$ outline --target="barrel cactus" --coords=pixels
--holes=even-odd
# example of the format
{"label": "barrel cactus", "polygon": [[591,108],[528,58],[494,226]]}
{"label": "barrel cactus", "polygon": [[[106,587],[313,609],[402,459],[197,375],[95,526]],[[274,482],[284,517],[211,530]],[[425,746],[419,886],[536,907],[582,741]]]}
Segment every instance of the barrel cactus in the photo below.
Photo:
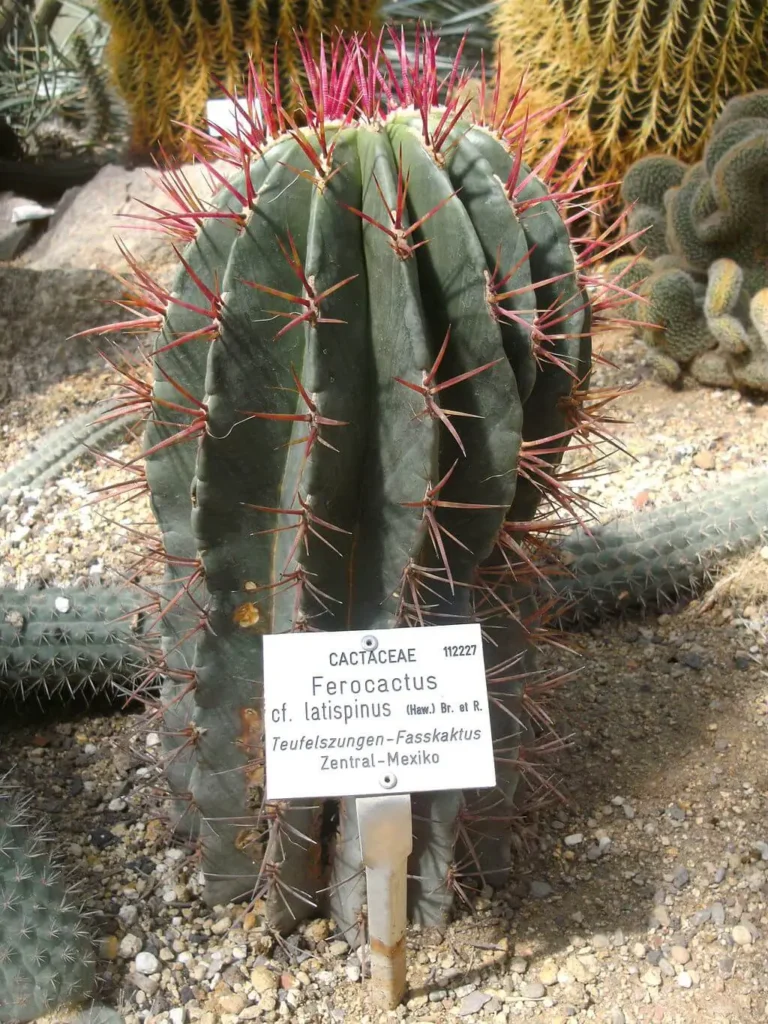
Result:
{"label": "barrel cactus", "polygon": [[501,79],[502,99],[511,98],[518,88],[520,75],[527,69],[526,85],[538,100],[546,104],[568,103],[558,119],[536,129],[543,144],[556,138],[564,118],[570,123],[571,145],[591,148],[590,171],[600,181],[619,181],[632,163],[647,153],[665,154],[689,162],[700,159],[703,145],[726,101],[750,90],[768,88],[768,18],[763,0],[679,0],[653,3],[637,0],[502,0],[491,15],[504,64]]}
{"label": "barrel cactus", "polygon": [[439,96],[438,39],[425,32],[413,53],[393,34],[397,61],[383,58],[383,37],[339,41],[317,61],[303,48],[304,73],[310,86],[298,121],[280,105],[276,84],[253,70],[246,91],[252,102],[237,132],[211,140],[211,169],[222,186],[216,198],[157,216],[161,225],[186,241],[174,287],[166,291],[134,264],[138,329],[153,332],[152,384],[128,380],[126,403],[145,402],[149,416],[145,445],[146,481],[164,546],[162,698],[165,753],[180,826],[198,834],[207,902],[215,904],[254,893],[264,898],[271,924],[286,932],[319,907],[329,910],[352,942],[366,902],[354,800],[266,803],[264,797],[262,641],[265,633],[416,626],[472,621],[482,623],[497,763],[496,790],[415,794],[409,904],[413,920],[437,924],[480,880],[498,885],[511,863],[511,836],[525,778],[543,783],[523,743],[531,738],[535,685],[526,686],[547,610],[531,606],[540,534],[554,523],[578,518],[585,500],[558,467],[572,437],[586,449],[604,432],[598,422],[606,396],[590,396],[591,330],[614,297],[592,274],[592,263],[622,241],[573,239],[568,225],[581,218],[582,194],[568,179],[552,182],[552,160],[532,170],[523,160],[524,116],[513,108],[471,120],[459,99],[465,84],[457,69]]}
{"label": "barrel cactus", "polygon": [[221,84],[230,89],[244,76],[249,56],[256,62],[276,60],[279,67],[283,101],[290,111],[299,103],[301,60],[295,33],[303,31],[314,50],[322,33],[338,29],[360,32],[373,22],[376,4],[366,0],[306,6],[291,0],[282,0],[268,5],[251,0],[224,0],[215,4],[202,4],[195,0],[183,0],[179,3],[147,3],[142,0],[99,0],[98,9],[110,28],[107,59],[116,89],[126,103],[131,120],[131,146],[137,155],[162,147],[167,153],[177,153],[196,139],[190,126],[201,128],[206,114],[206,102],[220,93]]}

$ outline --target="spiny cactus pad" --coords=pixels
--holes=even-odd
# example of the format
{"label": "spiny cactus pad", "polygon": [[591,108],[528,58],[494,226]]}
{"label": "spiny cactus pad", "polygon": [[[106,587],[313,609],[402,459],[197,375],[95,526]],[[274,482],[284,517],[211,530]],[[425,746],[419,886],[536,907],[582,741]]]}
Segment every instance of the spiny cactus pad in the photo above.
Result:
{"label": "spiny cactus pad", "polygon": [[438,40],[425,33],[411,53],[394,33],[395,64],[382,58],[384,37],[338,40],[316,61],[302,48],[309,91],[297,120],[279,104],[275,82],[253,69],[245,92],[250,101],[237,131],[210,140],[210,171],[223,186],[212,202],[185,202],[157,222],[186,243],[172,291],[157,284],[134,262],[138,328],[154,332],[153,382],[127,375],[125,406],[147,408],[145,475],[164,546],[167,571],[162,593],[164,732],[170,782],[199,837],[207,901],[218,903],[252,893],[264,898],[272,926],[286,931],[326,901],[349,941],[358,941],[366,903],[354,801],[264,804],[261,644],[265,632],[428,626],[474,620],[483,623],[497,762],[497,789],[480,793],[448,792],[415,796],[409,904],[413,920],[443,922],[457,894],[464,897],[479,881],[500,882],[511,861],[510,836],[529,762],[522,751],[533,699],[524,682],[542,624],[529,604],[538,537],[559,507],[576,517],[584,500],[556,470],[571,437],[588,449],[605,401],[588,393],[593,325],[621,291],[593,276],[592,264],[616,243],[570,237],[568,208],[586,196],[571,179],[553,180],[553,158],[531,170],[522,159],[526,116],[512,107],[470,117],[459,98],[466,84],[456,65],[439,104]]}
{"label": "spiny cactus pad", "polygon": [[95,980],[95,954],[83,912],[72,888],[65,883],[62,870],[53,855],[52,837],[33,815],[26,799],[7,787],[7,778],[0,781],[0,1023],[9,1024],[31,1021],[61,1005],[88,998]]}

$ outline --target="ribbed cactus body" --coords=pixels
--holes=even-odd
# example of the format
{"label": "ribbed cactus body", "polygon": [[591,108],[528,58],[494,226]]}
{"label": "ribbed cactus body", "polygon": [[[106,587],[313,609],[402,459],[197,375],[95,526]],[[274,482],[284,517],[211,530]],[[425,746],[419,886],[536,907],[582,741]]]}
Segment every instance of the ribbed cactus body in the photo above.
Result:
{"label": "ribbed cactus body", "polygon": [[[536,102],[545,105],[570,101],[567,112],[572,147],[590,147],[593,174],[604,181],[619,181],[631,163],[649,152],[661,152],[689,161],[698,159],[712,125],[727,99],[768,85],[768,14],[763,0],[671,0],[665,3],[653,0],[505,0],[492,15],[503,61],[502,96],[509,99],[515,94],[521,73],[527,68],[526,84]],[[560,126],[553,122],[541,131],[542,141],[556,141]]]}
{"label": "ribbed cactus body", "polygon": [[80,1001],[88,997],[95,981],[95,958],[93,946],[80,906],[63,877],[61,866],[54,857],[51,837],[33,817],[26,800],[8,788],[0,791],[0,1022],[11,1024],[32,1021],[60,1006]]}
{"label": "ribbed cactus body", "polygon": [[526,538],[533,519],[563,498],[553,474],[571,435],[579,430],[591,360],[591,313],[579,260],[559,200],[522,159],[518,139],[506,126],[465,121],[455,96],[438,107],[433,39],[414,61],[401,49],[402,78],[382,64],[376,41],[352,40],[322,64],[306,63],[313,91],[298,124],[287,121],[263,76],[250,81],[263,109],[238,139],[211,143],[212,152],[235,167],[208,211],[168,215],[188,240],[171,294],[144,280],[157,323],[150,419],[146,439],[146,477],[168,564],[162,594],[164,738],[168,775],[184,826],[199,833],[207,900],[214,904],[254,892],[264,895],[272,924],[283,931],[327,904],[346,934],[355,941],[366,901],[354,801],[264,804],[262,641],[265,634],[291,631],[390,628],[474,621],[483,623],[498,766],[495,790],[415,795],[409,903],[414,920],[443,921],[465,875],[498,882],[508,863],[528,720],[523,690],[534,646]]}

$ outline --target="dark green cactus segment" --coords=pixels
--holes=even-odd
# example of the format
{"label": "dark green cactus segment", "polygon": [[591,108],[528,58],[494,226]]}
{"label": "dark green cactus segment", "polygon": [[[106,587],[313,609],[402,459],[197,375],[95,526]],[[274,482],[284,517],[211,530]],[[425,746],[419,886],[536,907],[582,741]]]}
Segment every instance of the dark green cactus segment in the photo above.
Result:
{"label": "dark green cactus segment", "polygon": [[[484,619],[484,652],[490,701],[489,708],[495,755],[497,783],[495,789],[466,792],[463,812],[463,826],[459,839],[459,861],[466,862],[468,872],[475,875],[480,886],[487,885],[498,886],[508,875],[512,860],[512,851],[509,839],[510,825],[515,816],[516,800],[520,781],[519,756],[526,729],[526,716],[523,706],[524,681],[532,669],[532,644],[520,622],[510,622],[508,617],[498,614]],[[525,595],[521,588],[500,587],[498,596],[508,607],[519,608],[520,618],[535,611],[534,607],[522,606]]]}
{"label": "dark green cactus segment", "polygon": [[58,1008],[88,998],[95,984],[95,957],[93,943],[85,922],[84,914],[72,886],[67,883],[61,865],[53,853],[53,837],[31,811],[28,799],[4,785],[0,793],[0,980],[0,1023],[15,1024],[31,1021]]}
{"label": "dark green cactus segment", "polygon": [[136,612],[142,596],[119,587],[94,587],[84,589],[4,590],[0,592],[0,702],[9,701],[20,705],[32,701],[42,704],[54,701],[67,702],[79,697],[102,695],[116,699],[127,695],[146,663],[146,654],[141,644],[147,613]]}
{"label": "dark green cactus segment", "polygon": [[763,471],[732,482],[723,492],[699,496],[636,515],[622,517],[600,526],[591,527],[589,535],[581,529],[568,536],[559,549],[568,574],[547,579],[567,606],[564,616],[587,621],[624,610],[665,606],[692,595],[706,582],[726,557],[742,554],[761,543],[768,535],[768,479]]}
{"label": "dark green cactus segment", "polygon": [[[540,347],[535,384],[524,404],[523,440],[533,442],[562,433],[568,426],[562,400],[569,397],[591,359],[586,310],[589,304],[579,285],[575,255],[571,247],[569,232],[555,204],[550,200],[547,188],[525,163],[521,161],[512,190],[520,210],[517,215],[529,253],[529,271],[534,288],[529,303],[536,311],[532,341]],[[514,158],[486,132],[473,127],[465,135],[488,162],[494,176],[507,183],[515,166]],[[508,518],[529,522],[541,498],[540,486],[521,476]],[[561,460],[562,453],[552,452],[543,457],[554,470]],[[553,447],[565,446],[567,438],[554,442]]]}
{"label": "dark green cactus segment", "polygon": [[509,201],[502,178],[495,175],[476,139],[480,132],[457,132],[451,139],[453,154],[447,169],[452,183],[461,201],[466,207],[481,243],[486,261],[489,293],[492,288],[497,292],[497,316],[505,352],[516,378],[520,401],[525,404],[534,386],[537,370],[533,352],[532,332],[536,313],[533,297],[533,289],[527,239],[513,205]]}
{"label": "dark green cactus segment", "polygon": [[[154,416],[145,433],[145,449],[152,453],[144,460],[153,511],[161,531],[167,559],[163,584],[160,589],[163,602],[170,609],[161,617],[162,643],[167,671],[162,680],[161,697],[164,709],[162,743],[167,762],[166,774],[170,789],[181,798],[175,803],[176,827],[183,833],[196,831],[198,823],[188,794],[192,752],[188,734],[194,703],[190,687],[197,625],[207,597],[204,578],[189,586],[198,554],[189,526],[191,488],[195,465],[194,444],[170,443],[179,432],[190,428],[202,410],[187,395],[200,402],[209,341],[198,344],[173,344],[190,334],[210,328],[210,317],[205,314],[208,301],[203,289],[215,289],[223,276],[231,246],[237,234],[237,224],[228,218],[214,218],[202,222],[197,238],[186,249],[184,257],[194,277],[183,266],[176,278],[174,296],[157,342],[153,365]],[[213,203],[218,212],[240,209],[233,190],[223,188]],[[243,191],[243,176],[232,181],[234,191]]]}
{"label": "dark green cactus segment", "polygon": [[304,272],[320,307],[317,316],[290,329],[304,337],[300,402],[306,412],[306,396],[310,396],[319,423],[336,424],[323,429],[325,443],[315,443],[307,453],[307,422],[295,421],[286,460],[279,506],[293,510],[277,519],[275,560],[287,573],[293,559],[307,581],[298,598],[289,589],[277,597],[276,632],[305,624],[323,630],[343,628],[350,620],[350,558],[360,511],[370,414],[369,387],[372,374],[369,335],[361,326],[368,323],[368,284],[359,217],[340,203],[359,210],[362,204],[362,184],[355,134],[347,131],[334,140],[334,173],[322,190],[314,190],[311,201]]}
{"label": "dark green cactus segment", "polygon": [[450,576],[457,583],[470,582],[476,565],[490,554],[516,489],[517,477],[509,468],[515,466],[519,450],[522,416],[515,378],[504,352],[499,326],[488,305],[486,293],[487,262],[470,214],[453,191],[449,177],[437,166],[411,125],[393,123],[390,136],[393,149],[400,154],[404,173],[409,175],[408,204],[411,221],[423,220],[417,237],[426,243],[417,250],[419,277],[425,305],[430,311],[429,324],[435,351],[451,331],[440,368],[440,380],[448,381],[472,373],[471,378],[451,386],[443,399],[446,406],[467,418],[461,425],[461,448],[446,428],[440,435],[440,480],[449,474],[438,499],[474,508],[439,507],[437,517],[461,543],[451,541]]}
{"label": "dark green cactus segment", "polygon": [[[414,259],[400,259],[393,248],[394,240],[370,222],[364,222],[362,231],[365,257],[370,281],[377,283],[381,300],[369,303],[372,384],[370,437],[366,460],[359,528],[355,538],[354,571],[350,605],[350,628],[388,628],[397,625],[401,604],[413,602],[407,568],[418,559],[427,534],[422,509],[405,503],[418,501],[439,478],[438,451],[440,423],[418,404],[424,400],[404,384],[393,387],[395,377],[419,386],[434,362]],[[389,225],[390,212],[397,209],[398,171],[392,149],[384,133],[361,134],[358,143],[363,191],[362,212],[377,224]],[[402,228],[409,229],[408,210],[404,210]]]}
{"label": "dark green cactus segment", "polygon": [[[254,887],[253,861],[238,845],[248,830],[259,831],[260,800],[251,806],[247,765],[258,745],[259,725],[255,725],[262,699],[262,633],[272,629],[276,610],[275,592],[282,566],[275,566],[277,517],[274,511],[257,511],[247,505],[279,510],[292,427],[289,420],[250,416],[252,410],[280,416],[304,411],[290,369],[302,370],[305,344],[302,330],[292,328],[276,339],[287,320],[276,316],[274,310],[294,318],[297,307],[281,295],[301,294],[301,282],[286,256],[292,243],[301,265],[306,258],[307,216],[313,193],[312,183],[276,161],[264,181],[250,219],[232,246],[223,285],[224,302],[221,331],[209,354],[205,384],[207,423],[197,456],[192,523],[210,594],[208,627],[199,640],[196,654],[195,726],[198,732],[190,789],[202,818],[203,860],[211,898],[220,903],[242,896]],[[297,144],[285,153],[285,163],[310,175],[314,169]],[[258,475],[242,471],[260,454]],[[245,283],[254,281],[269,293]]]}

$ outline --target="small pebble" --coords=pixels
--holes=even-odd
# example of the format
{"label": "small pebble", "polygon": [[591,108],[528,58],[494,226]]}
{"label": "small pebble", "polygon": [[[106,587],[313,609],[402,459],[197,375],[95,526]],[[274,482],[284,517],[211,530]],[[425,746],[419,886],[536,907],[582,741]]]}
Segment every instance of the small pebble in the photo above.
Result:
{"label": "small pebble", "polygon": [[750,945],[753,940],[752,934],[748,928],[743,925],[736,925],[732,930],[733,941],[738,945],[743,946]]}
{"label": "small pebble", "polygon": [[154,954],[146,951],[142,951],[137,954],[134,965],[136,972],[143,975],[151,975],[157,972],[160,968],[160,962]]}
{"label": "small pebble", "polygon": [[119,955],[127,959],[132,959],[140,953],[142,946],[142,940],[137,936],[131,933],[127,933],[120,942],[119,951]]}
{"label": "small pebble", "polygon": [[546,993],[545,985],[540,982],[533,981],[525,983],[521,988],[521,993],[524,998],[529,999],[539,999],[544,997]]}
{"label": "small pebble", "polygon": [[545,898],[553,893],[553,888],[547,881],[533,881],[530,885],[530,894],[532,898],[537,899]]}

